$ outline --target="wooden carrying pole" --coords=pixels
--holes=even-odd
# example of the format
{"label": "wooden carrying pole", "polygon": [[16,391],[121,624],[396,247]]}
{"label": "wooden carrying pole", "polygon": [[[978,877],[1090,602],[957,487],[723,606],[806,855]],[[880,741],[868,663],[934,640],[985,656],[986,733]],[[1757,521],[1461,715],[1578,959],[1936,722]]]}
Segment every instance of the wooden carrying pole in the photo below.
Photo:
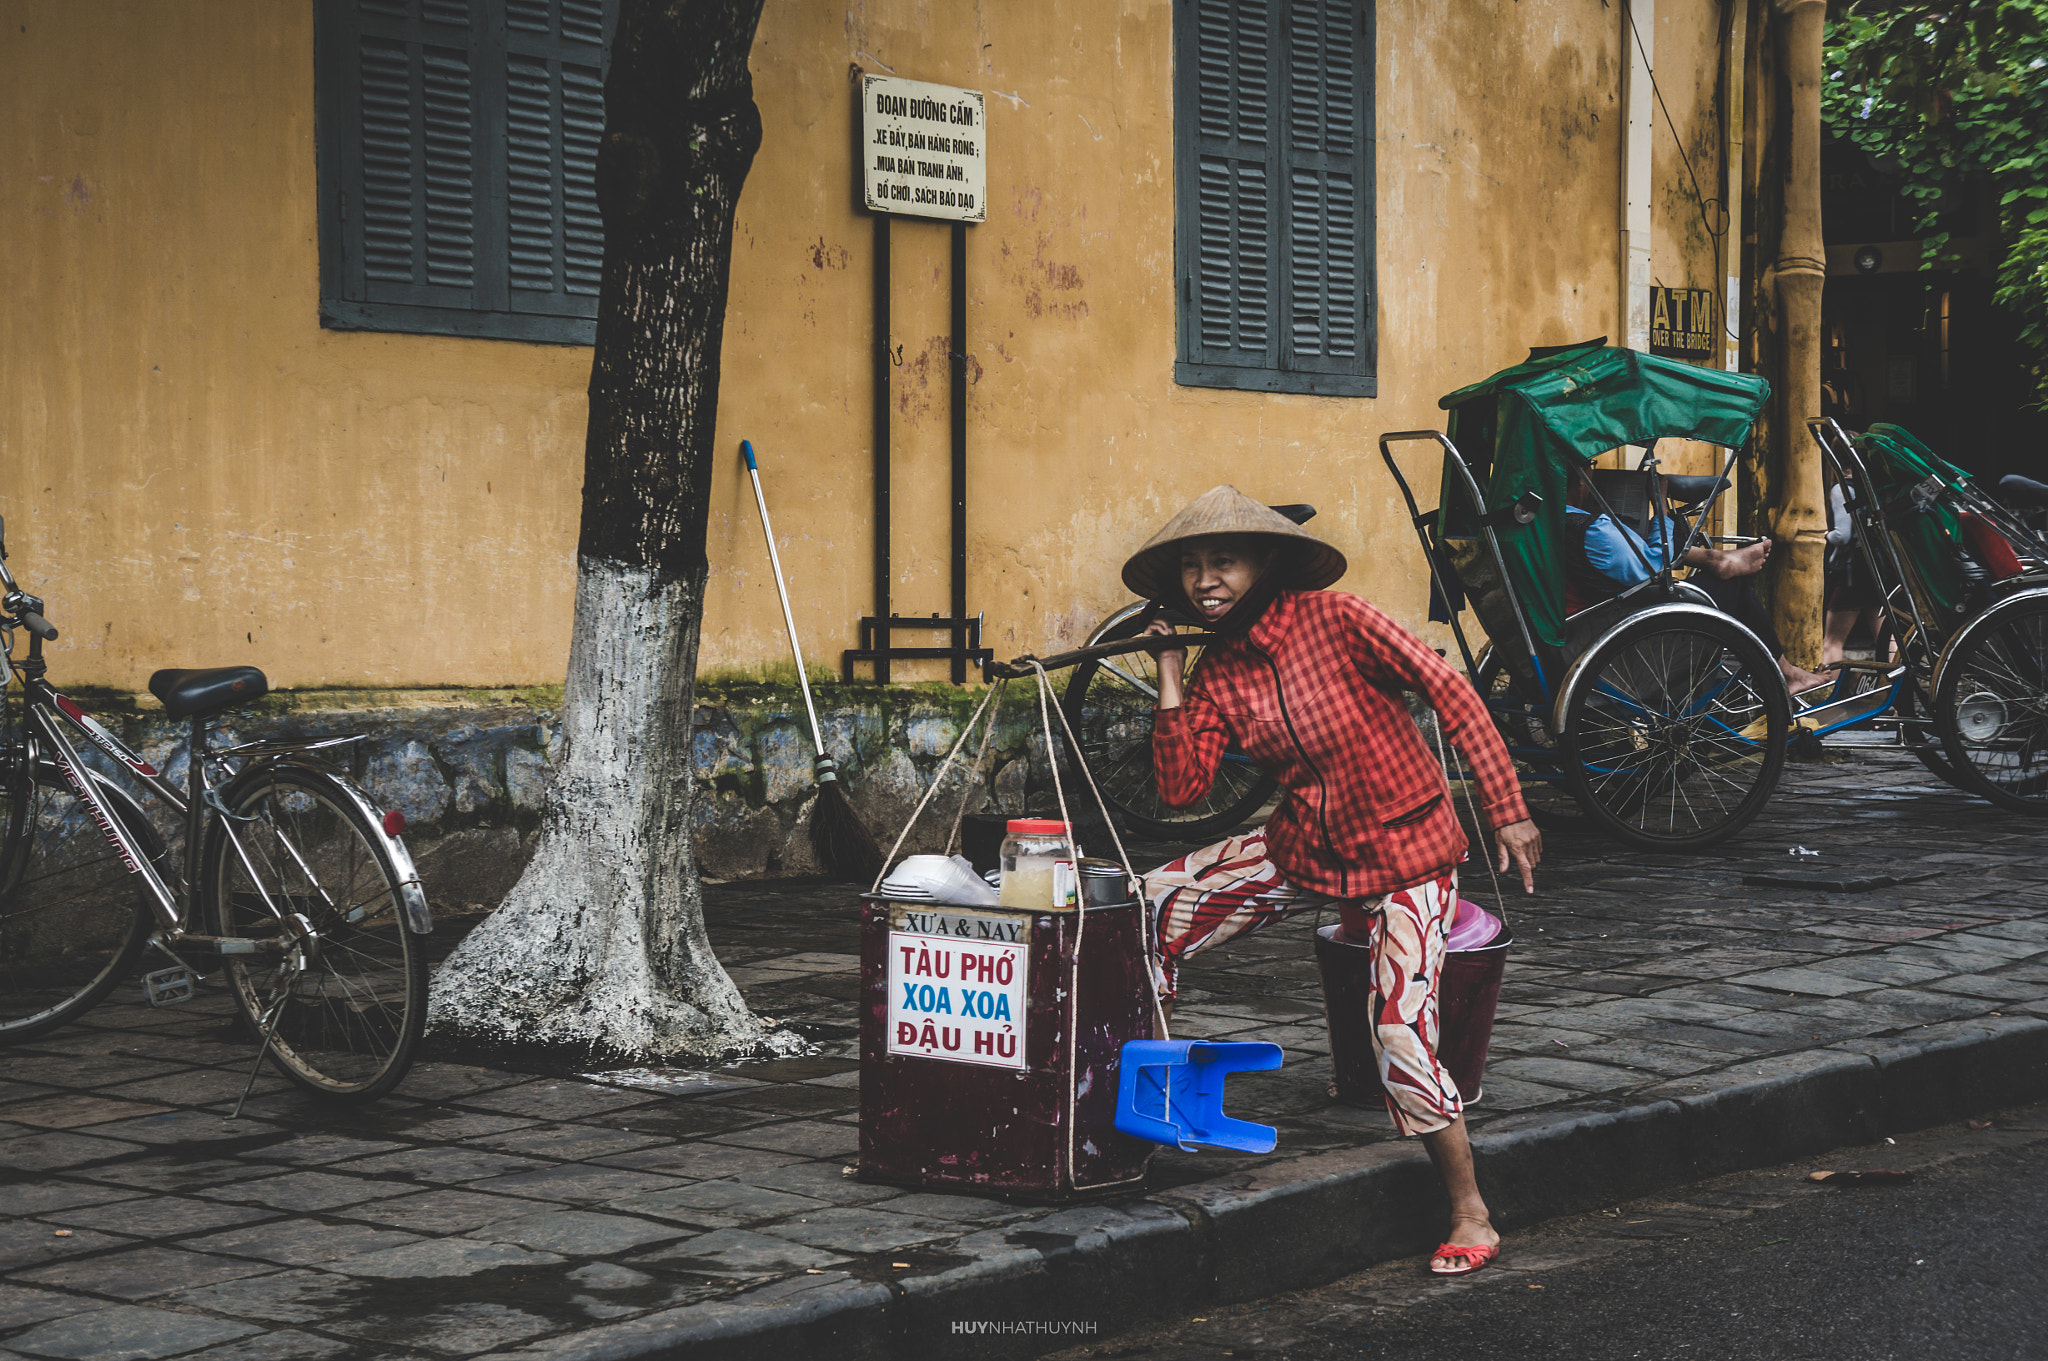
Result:
{"label": "wooden carrying pole", "polygon": [[1782,406],[1773,432],[1782,476],[1775,525],[1778,546],[1772,616],[1791,660],[1802,665],[1818,665],[1821,650],[1826,516],[1819,447],[1807,436],[1805,421],[1820,412],[1822,337],[1822,296],[1826,270],[1822,231],[1820,158],[1825,0],[1777,0],[1781,56],[1790,87],[1789,140],[1779,255],[1774,272],[1780,319],[1782,368],[1775,382]]}

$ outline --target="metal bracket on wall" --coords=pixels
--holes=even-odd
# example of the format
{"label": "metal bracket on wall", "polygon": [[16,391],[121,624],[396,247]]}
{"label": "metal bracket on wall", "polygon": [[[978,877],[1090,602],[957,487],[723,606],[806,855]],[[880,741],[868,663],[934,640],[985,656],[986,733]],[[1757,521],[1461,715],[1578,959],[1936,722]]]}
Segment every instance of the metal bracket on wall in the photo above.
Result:
{"label": "metal bracket on wall", "polygon": [[[983,666],[992,656],[980,643],[981,616],[969,616],[966,603],[967,547],[966,520],[966,298],[966,223],[951,223],[951,336],[948,348],[951,373],[951,538],[950,615],[896,616],[891,609],[891,388],[890,369],[900,363],[900,345],[892,352],[890,341],[890,216],[884,212],[874,214],[873,343],[873,432],[875,489],[874,614],[860,619],[860,646],[842,653],[842,676],[852,682],[856,663],[870,663],[876,684],[889,683],[891,660],[948,659],[953,684],[966,684],[969,666]],[[943,630],[951,635],[945,647],[896,647],[891,634],[900,629]]]}
{"label": "metal bracket on wall", "polygon": [[[986,667],[993,659],[993,650],[981,645],[982,615],[945,617],[935,614],[928,617],[889,616],[885,619],[867,616],[860,619],[860,647],[844,651],[843,669],[849,680],[854,663],[867,661],[876,665],[879,679],[885,677],[889,659],[952,659],[957,667]],[[894,632],[915,629],[952,633],[950,646],[906,647],[896,646],[890,637]]]}

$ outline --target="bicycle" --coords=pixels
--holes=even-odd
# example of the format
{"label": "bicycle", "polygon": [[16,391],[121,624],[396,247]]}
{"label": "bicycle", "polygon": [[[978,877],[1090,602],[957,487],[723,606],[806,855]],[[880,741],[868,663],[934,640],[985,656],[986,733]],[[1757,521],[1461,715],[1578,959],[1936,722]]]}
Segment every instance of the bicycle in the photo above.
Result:
{"label": "bicycle", "polygon": [[[29,1040],[81,1017],[134,973],[147,950],[170,961],[142,979],[146,1000],[159,1007],[191,999],[205,977],[185,957],[217,959],[229,990],[261,1041],[247,1092],[268,1056],[295,1085],[322,1098],[363,1102],[392,1091],[410,1066],[426,1021],[427,965],[421,938],[433,928],[427,899],[403,839],[404,815],[381,811],[353,781],[322,762],[317,754],[361,740],[362,734],[303,740],[263,740],[215,750],[209,736],[213,718],[268,691],[267,678],[254,666],[157,671],[149,684],[167,714],[190,724],[183,785],[149,763],[47,681],[42,646],[59,635],[43,616],[44,602],[22,589],[6,565],[4,523],[0,525],[0,648],[21,691],[0,720],[0,1045]],[[124,784],[82,758],[92,748],[181,818],[182,847],[169,844]],[[30,635],[26,656],[14,656],[16,630]]]}

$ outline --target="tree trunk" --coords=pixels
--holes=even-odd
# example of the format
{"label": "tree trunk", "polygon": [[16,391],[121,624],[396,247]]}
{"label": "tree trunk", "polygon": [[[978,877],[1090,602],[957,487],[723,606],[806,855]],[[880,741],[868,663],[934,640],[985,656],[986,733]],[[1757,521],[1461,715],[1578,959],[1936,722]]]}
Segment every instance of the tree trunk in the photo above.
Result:
{"label": "tree trunk", "polygon": [[1789,80],[1789,150],[1784,187],[1782,231],[1775,273],[1783,362],[1778,379],[1779,417],[1774,434],[1779,444],[1777,503],[1773,527],[1779,543],[1771,564],[1775,579],[1771,596],[1773,618],[1790,660],[1807,667],[1820,661],[1826,520],[1821,457],[1804,421],[1820,411],[1822,304],[1825,264],[1820,195],[1821,95],[1825,6],[1822,0],[1778,0],[1785,69]]}
{"label": "tree trunk", "polygon": [[459,947],[436,976],[431,1014],[437,1034],[460,1044],[633,1060],[793,1050],[802,1044],[751,1015],[706,939],[689,819],[694,675],[706,565],[705,547],[720,355],[735,205],[761,135],[746,64],[763,0],[624,0],[606,85],[606,129],[598,165],[598,196],[605,227],[604,267],[591,386],[575,610],[558,763],[533,860],[502,906]]}

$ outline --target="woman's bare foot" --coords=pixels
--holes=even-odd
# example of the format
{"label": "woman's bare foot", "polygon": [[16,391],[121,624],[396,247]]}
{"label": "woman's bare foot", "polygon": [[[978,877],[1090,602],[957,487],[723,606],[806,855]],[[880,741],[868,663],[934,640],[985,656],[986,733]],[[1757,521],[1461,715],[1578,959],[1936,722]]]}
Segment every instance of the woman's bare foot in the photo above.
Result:
{"label": "woman's bare foot", "polygon": [[1485,1266],[1497,1258],[1500,1236],[1487,1219],[1454,1215],[1447,1238],[1431,1256],[1428,1270],[1434,1275],[1444,1276],[1468,1274]]}
{"label": "woman's bare foot", "polygon": [[1501,1241],[1501,1236],[1493,1227],[1488,1218],[1453,1215],[1446,1240],[1447,1244],[1461,1246],[1497,1246]]}

